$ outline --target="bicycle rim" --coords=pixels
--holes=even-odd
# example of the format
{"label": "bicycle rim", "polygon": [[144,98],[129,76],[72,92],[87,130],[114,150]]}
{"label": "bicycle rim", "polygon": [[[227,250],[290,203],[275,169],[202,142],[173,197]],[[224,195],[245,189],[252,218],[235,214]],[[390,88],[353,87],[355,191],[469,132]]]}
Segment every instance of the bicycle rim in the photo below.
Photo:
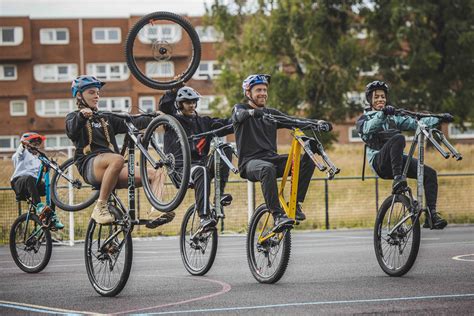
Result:
{"label": "bicycle rim", "polygon": [[16,219],[11,228],[10,235],[10,249],[12,257],[17,266],[22,270],[29,273],[37,273],[43,270],[47,265],[51,257],[52,247],[52,242],[50,232],[48,229],[41,227],[41,223],[38,217],[32,214],[23,214]]}
{"label": "bicycle rim", "polygon": [[[120,293],[126,284],[129,276],[132,262],[132,241],[131,234],[122,225],[114,224],[100,225],[91,219],[87,231],[85,243],[85,252],[86,268],[89,279],[97,293],[103,296],[115,296]],[[120,218],[120,214],[113,212],[116,218]]]}
{"label": "bicycle rim", "polygon": [[200,219],[193,204],[187,211],[183,219],[180,236],[180,248],[182,260],[185,267],[188,272],[193,275],[203,275],[207,273],[212,266],[216,255],[218,240],[218,234],[215,228],[201,233],[197,233],[200,223]]}
{"label": "bicycle rim", "polygon": [[291,234],[290,230],[285,230],[281,233],[275,234],[270,238],[260,243],[258,239],[270,235],[274,223],[273,218],[265,205],[261,205],[256,211],[250,222],[247,238],[247,257],[250,269],[256,280],[262,283],[276,283],[284,274],[288,265],[291,251]]}
{"label": "bicycle rim", "polygon": [[78,211],[86,208],[93,204],[93,202],[99,197],[99,190],[93,190],[92,187],[84,182],[76,167],[72,158],[70,158],[63,163],[60,167],[60,170],[65,172],[62,177],[58,172],[54,173],[51,183],[51,197],[56,206],[66,211]]}
{"label": "bicycle rim", "polygon": [[130,30],[126,40],[125,51],[126,60],[131,73],[143,84],[154,89],[163,90],[167,90],[175,87],[188,80],[192,77],[200,63],[201,53],[201,48],[199,37],[194,28],[188,20],[181,16],[168,12],[155,12],[140,18]]}
{"label": "bicycle rim", "polygon": [[168,212],[173,210],[178,207],[184,198],[188,188],[190,169],[190,160],[189,145],[184,131],[180,124],[173,117],[166,115],[161,115],[153,120],[148,127],[143,140],[143,144],[151,158],[155,162],[160,165],[155,169],[143,154],[140,156],[141,162],[140,166],[143,179],[144,192],[152,206],[161,211]]}
{"label": "bicycle rim", "polygon": [[380,211],[377,217],[374,235],[374,243],[377,259],[384,272],[391,276],[402,276],[410,270],[414,263],[419,250],[420,238],[420,227],[415,215],[411,215],[410,207],[410,203],[407,197],[400,195],[388,198],[381,206]]}

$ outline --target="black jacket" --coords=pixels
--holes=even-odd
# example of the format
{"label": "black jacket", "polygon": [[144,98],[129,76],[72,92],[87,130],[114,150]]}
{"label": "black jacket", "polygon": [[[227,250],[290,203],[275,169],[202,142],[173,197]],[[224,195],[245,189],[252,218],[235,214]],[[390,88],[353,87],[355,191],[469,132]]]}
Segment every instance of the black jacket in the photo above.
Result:
{"label": "black jacket", "polygon": [[[88,145],[89,140],[86,125],[87,119],[77,110],[66,115],[66,134],[73,142],[76,149],[74,157],[76,165],[81,175],[84,175],[84,167],[87,161],[101,153],[113,152],[118,153],[119,149],[116,140],[115,135],[118,134],[126,133],[128,129],[123,120],[114,116],[108,115],[104,118],[110,136],[110,140],[114,148],[114,152],[110,149],[100,121],[95,119],[91,120],[92,126],[92,137],[91,152],[85,156],[83,152],[84,147]],[[149,117],[138,117],[132,119],[133,124],[139,129],[145,129],[153,119]]]}
{"label": "black jacket", "polygon": [[[171,115],[178,120],[184,129],[187,136],[203,133],[223,126],[232,124],[231,119],[212,118],[208,116],[199,116],[196,112],[195,116],[190,117],[182,115],[175,107],[176,92],[171,91],[167,91],[162,97],[159,102],[159,110],[166,114]],[[197,145],[200,140],[189,140],[189,144],[191,151],[191,164],[197,164],[204,165],[210,149],[210,140],[206,139],[201,141],[202,147]],[[167,152],[174,152],[179,149],[172,148],[178,146],[174,139],[170,139],[165,136],[164,146],[165,146]],[[219,133],[219,136],[225,136],[233,133],[233,129],[225,130]]]}

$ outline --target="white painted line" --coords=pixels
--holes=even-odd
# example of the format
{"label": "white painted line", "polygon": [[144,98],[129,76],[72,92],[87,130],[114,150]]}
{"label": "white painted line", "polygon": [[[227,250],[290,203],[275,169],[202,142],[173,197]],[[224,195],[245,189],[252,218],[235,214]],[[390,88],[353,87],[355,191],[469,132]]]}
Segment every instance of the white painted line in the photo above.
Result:
{"label": "white painted line", "polygon": [[[474,262],[474,254],[468,254],[464,255],[459,255],[451,258],[454,260],[463,261],[465,261]],[[468,259],[467,259],[463,257],[473,257]]]}
{"label": "white painted line", "polygon": [[429,296],[410,297],[388,298],[369,299],[353,300],[329,301],[303,302],[299,303],[276,304],[272,305],[247,306],[223,308],[204,309],[168,311],[164,312],[148,313],[148,315],[180,314],[195,313],[200,313],[221,312],[228,311],[249,310],[266,309],[271,308],[294,307],[303,306],[326,305],[352,304],[369,303],[393,302],[402,301],[410,301],[440,299],[463,298],[474,298],[474,293],[470,293],[468,294],[437,295]]}
{"label": "white painted line", "polygon": [[19,303],[7,301],[0,301],[0,307],[8,308],[12,309],[25,311],[39,313],[51,314],[68,315],[106,315],[93,312],[78,311],[55,308],[44,306],[29,304],[23,303]]}

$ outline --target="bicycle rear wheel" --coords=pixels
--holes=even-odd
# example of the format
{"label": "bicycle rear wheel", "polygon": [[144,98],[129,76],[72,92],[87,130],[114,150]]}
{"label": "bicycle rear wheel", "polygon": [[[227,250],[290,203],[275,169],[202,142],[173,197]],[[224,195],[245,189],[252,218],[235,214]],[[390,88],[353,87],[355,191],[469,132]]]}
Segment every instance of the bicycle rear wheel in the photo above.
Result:
{"label": "bicycle rear wheel", "polygon": [[[289,261],[291,249],[291,231],[287,229],[280,233],[275,234],[271,233],[273,226],[273,218],[265,204],[261,204],[256,210],[250,222],[247,237],[247,258],[250,270],[255,279],[261,283],[275,283],[283,276],[287,268]],[[274,235],[262,241],[258,241],[272,234]]]}
{"label": "bicycle rear wheel", "polygon": [[122,221],[122,214],[118,209],[113,206],[109,206],[109,209],[116,219],[115,223],[103,225],[98,224],[92,219],[90,220],[86,234],[85,247],[85,259],[87,274],[90,281],[96,292],[103,296],[111,297],[119,294],[126,284],[129,277],[132,263],[133,250],[131,233],[132,227]]}
{"label": "bicycle rear wheel", "polygon": [[183,263],[187,271],[191,274],[201,276],[206,274],[212,266],[215,259],[218,242],[218,234],[216,228],[199,233],[198,230],[200,226],[200,219],[194,205],[192,205],[185,213],[181,227],[180,238],[180,250]]}
{"label": "bicycle rear wheel", "polygon": [[189,146],[185,132],[179,122],[171,116],[167,115],[161,115],[152,121],[146,130],[142,143],[146,149],[152,160],[158,164],[157,168],[153,168],[152,164],[143,153],[140,158],[140,168],[144,190],[147,197],[152,206],[158,210],[165,212],[171,211],[177,208],[182,201],[188,188],[190,173],[190,167],[191,163]]}
{"label": "bicycle rear wheel", "polygon": [[59,167],[62,172],[54,172],[51,182],[51,198],[55,205],[63,210],[71,212],[82,210],[92,205],[99,195],[99,190],[95,190],[84,182],[75,165],[73,158],[69,158]]}
{"label": "bicycle rear wheel", "polygon": [[187,81],[192,77],[199,65],[201,57],[201,46],[198,34],[190,22],[183,17],[169,12],[155,12],[141,17],[130,30],[126,40],[125,51],[126,60],[131,73],[143,84],[154,89],[163,90],[167,90],[178,86]]}
{"label": "bicycle rear wheel", "polygon": [[25,213],[19,216],[12,225],[10,232],[10,239],[9,244],[12,257],[16,265],[25,272],[30,273],[37,273],[43,270],[47,265],[51,257],[52,249],[52,242],[50,232],[47,228],[43,228],[40,220],[37,215]]}
{"label": "bicycle rear wheel", "polygon": [[419,250],[420,240],[420,227],[418,219],[412,214],[410,201],[405,195],[392,195],[385,200],[381,206],[375,222],[374,235],[374,245],[376,257],[379,264],[383,271],[390,276],[394,276],[398,277],[407,273],[413,265],[416,259]]}

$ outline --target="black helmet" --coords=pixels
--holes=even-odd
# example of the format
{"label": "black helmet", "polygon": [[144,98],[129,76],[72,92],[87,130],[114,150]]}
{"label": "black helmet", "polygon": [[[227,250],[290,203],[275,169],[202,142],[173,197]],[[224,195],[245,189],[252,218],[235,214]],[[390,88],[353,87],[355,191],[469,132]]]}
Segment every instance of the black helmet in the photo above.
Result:
{"label": "black helmet", "polygon": [[367,84],[365,92],[366,100],[369,104],[370,106],[372,102],[371,101],[372,92],[376,90],[383,90],[385,93],[387,100],[388,98],[388,94],[389,88],[387,84],[385,82],[376,80],[377,81],[373,81],[368,84]]}

